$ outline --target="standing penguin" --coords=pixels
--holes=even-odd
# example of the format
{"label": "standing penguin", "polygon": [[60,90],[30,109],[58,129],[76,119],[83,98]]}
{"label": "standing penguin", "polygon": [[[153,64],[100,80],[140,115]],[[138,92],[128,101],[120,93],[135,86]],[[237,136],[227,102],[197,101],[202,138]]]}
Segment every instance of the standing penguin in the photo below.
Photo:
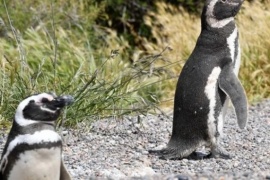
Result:
{"label": "standing penguin", "polygon": [[165,149],[151,151],[149,152],[158,154],[161,158],[168,159],[182,158],[187,157],[193,153],[199,147],[204,145],[211,148],[211,157],[231,158],[230,154],[222,148],[219,141],[222,134],[223,124],[228,103],[228,98],[230,98],[235,110],[239,127],[242,129],[246,126],[247,120],[247,101],[245,92],[237,76],[240,64],[240,50],[238,38],[238,31],[234,19],[244,0],[206,0],[201,17],[201,32],[196,44],[195,48],[183,68],[178,80],[176,90],[174,103],[173,126],[171,139]]}
{"label": "standing penguin", "polygon": [[53,94],[49,93],[42,93],[40,94],[32,95],[23,100],[18,106],[15,115],[12,127],[8,136],[8,138],[2,154],[0,168],[0,180],[35,180],[39,179],[48,180],[71,180],[70,176],[63,163],[62,154],[62,141],[60,136],[55,131],[55,122],[59,116],[62,108],[72,103],[74,99],[70,96],[61,96],[57,97]]}

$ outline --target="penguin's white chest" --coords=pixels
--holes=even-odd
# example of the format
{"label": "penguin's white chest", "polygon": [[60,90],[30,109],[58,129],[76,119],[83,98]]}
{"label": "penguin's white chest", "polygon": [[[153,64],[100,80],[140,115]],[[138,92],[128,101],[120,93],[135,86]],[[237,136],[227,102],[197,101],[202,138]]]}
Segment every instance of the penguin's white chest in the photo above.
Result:
{"label": "penguin's white chest", "polygon": [[18,159],[14,165],[10,173],[9,180],[59,180],[60,178],[61,155],[61,149],[56,147],[53,147],[49,149],[41,149],[25,151],[25,152],[20,154]]}
{"label": "penguin's white chest", "polygon": [[[227,39],[227,45],[230,51],[230,54],[231,58],[235,65],[234,67],[234,71],[236,75],[238,74],[240,66],[240,47],[237,36],[238,36],[238,31],[236,27],[231,34]],[[235,44],[238,44],[238,48],[235,47]]]}

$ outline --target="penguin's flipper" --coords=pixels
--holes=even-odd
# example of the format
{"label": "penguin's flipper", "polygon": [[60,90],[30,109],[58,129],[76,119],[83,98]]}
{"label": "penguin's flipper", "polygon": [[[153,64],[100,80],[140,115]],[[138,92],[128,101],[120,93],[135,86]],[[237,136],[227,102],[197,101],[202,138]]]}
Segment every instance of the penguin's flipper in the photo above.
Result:
{"label": "penguin's flipper", "polygon": [[63,160],[61,161],[60,174],[60,180],[71,180],[70,174],[68,172],[63,162]]}
{"label": "penguin's flipper", "polygon": [[234,107],[236,113],[238,125],[241,129],[245,128],[247,121],[247,98],[245,92],[245,91],[239,80],[235,74],[233,70],[233,68],[231,64],[229,64],[224,66],[219,77],[219,87],[225,94],[229,96]]}

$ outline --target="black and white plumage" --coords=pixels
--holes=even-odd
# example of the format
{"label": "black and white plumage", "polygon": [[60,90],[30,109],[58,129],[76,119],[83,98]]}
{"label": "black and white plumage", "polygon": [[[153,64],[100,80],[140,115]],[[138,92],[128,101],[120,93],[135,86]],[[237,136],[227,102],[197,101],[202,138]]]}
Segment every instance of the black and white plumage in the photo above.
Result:
{"label": "black and white plumage", "polygon": [[40,94],[32,95],[23,100],[17,107],[12,127],[8,136],[8,138],[2,154],[0,165],[0,180],[34,180],[38,179],[55,180],[69,180],[71,179],[63,163],[62,156],[62,141],[60,136],[55,131],[55,122],[59,116],[62,108],[72,103],[74,99],[70,96],[62,96],[56,97],[56,95],[52,93],[42,93]]}
{"label": "black and white plumage", "polygon": [[195,150],[201,146],[207,146],[211,148],[211,153],[212,157],[230,158],[229,153],[225,151],[219,142],[223,127],[223,122],[228,104],[228,99],[230,98],[235,110],[239,127],[243,129],[247,122],[247,101],[245,92],[237,76],[240,65],[240,48],[238,40],[238,31],[234,19],[244,0],[206,0],[201,17],[201,32],[196,44],[195,48],[183,68],[178,80],[175,96],[174,105],[173,130],[171,138],[166,148],[161,150],[153,150],[149,153],[157,153],[161,158],[170,159],[189,157]]}

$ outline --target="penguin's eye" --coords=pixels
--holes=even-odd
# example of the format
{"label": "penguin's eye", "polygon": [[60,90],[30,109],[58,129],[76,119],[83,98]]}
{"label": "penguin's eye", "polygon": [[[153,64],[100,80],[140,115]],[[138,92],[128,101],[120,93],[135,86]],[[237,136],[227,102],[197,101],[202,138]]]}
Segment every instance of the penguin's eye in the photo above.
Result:
{"label": "penguin's eye", "polygon": [[226,0],[221,0],[222,3],[226,3],[228,1]]}
{"label": "penguin's eye", "polygon": [[50,101],[46,98],[42,98],[41,102],[44,103],[48,103]]}
{"label": "penguin's eye", "polygon": [[30,100],[29,103],[34,103],[35,101],[34,100]]}

